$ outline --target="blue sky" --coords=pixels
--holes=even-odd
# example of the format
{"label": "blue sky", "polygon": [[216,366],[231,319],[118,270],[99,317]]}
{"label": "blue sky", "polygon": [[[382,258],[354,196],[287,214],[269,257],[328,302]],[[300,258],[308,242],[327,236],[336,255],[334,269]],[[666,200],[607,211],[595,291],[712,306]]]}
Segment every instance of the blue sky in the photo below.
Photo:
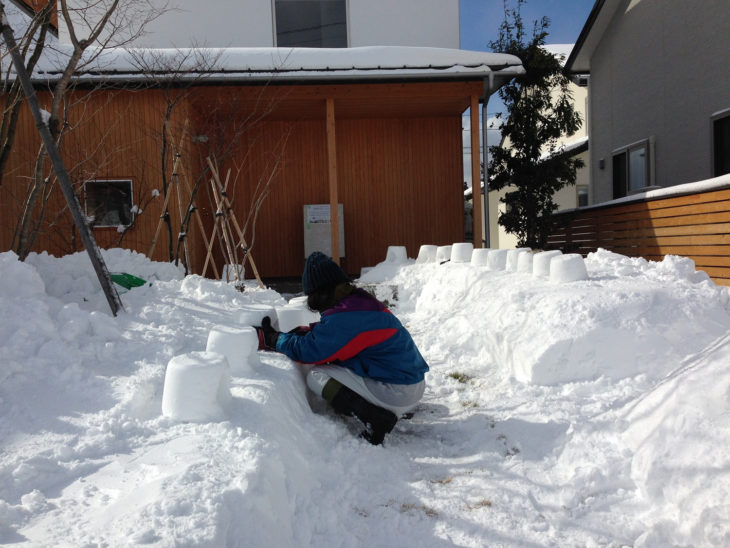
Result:
{"label": "blue sky", "polygon": [[[523,21],[531,27],[532,22],[546,15],[550,20],[548,43],[575,43],[594,4],[594,0],[529,0],[521,8]],[[488,42],[496,39],[499,26],[504,17],[504,0],[460,0],[461,49],[485,51],[489,51]],[[516,5],[516,0],[511,0],[509,4],[511,8]]]}
{"label": "blue sky", "polygon": [[[546,44],[571,44],[575,43],[583,27],[594,4],[594,0],[528,0],[521,8],[522,19],[526,26],[531,29],[533,22],[546,15],[550,19],[549,34]],[[489,42],[497,38],[499,26],[504,18],[504,0],[460,0],[460,48],[466,50],[490,51]],[[465,169],[464,174],[466,180],[471,183],[471,175],[468,157],[470,153],[469,124],[467,119],[464,124]],[[504,110],[504,106],[495,93],[490,99],[487,107],[489,116]],[[489,144],[497,144],[499,138],[498,134],[490,134]],[[514,7],[517,0],[509,0],[509,6]]]}

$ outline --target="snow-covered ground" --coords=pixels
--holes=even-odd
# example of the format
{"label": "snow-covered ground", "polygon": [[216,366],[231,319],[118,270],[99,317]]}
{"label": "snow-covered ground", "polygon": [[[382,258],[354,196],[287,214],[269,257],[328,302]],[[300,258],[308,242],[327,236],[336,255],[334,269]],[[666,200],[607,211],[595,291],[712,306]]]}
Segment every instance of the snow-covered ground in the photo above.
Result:
{"label": "snow-covered ground", "polygon": [[589,279],[560,284],[522,272],[494,271],[467,263],[381,264],[362,277],[407,325],[431,367],[425,397],[411,420],[401,420],[382,446],[374,447],[357,438],[358,425],[334,416],[306,392],[301,366],[278,354],[266,353],[250,375],[230,377],[231,398],[221,421],[183,423],[160,413],[166,368],[172,357],[204,350],[212,326],[238,323],[241,307],[254,302],[279,307],[287,302],[281,294],[251,286],[241,293],[229,285],[196,277],[126,250],[104,251],[109,270],[132,273],[153,283],[122,294],[125,312],[112,318],[85,253],[59,258],[34,254],[23,264],[10,252],[0,255],[0,544],[16,546],[475,546],[730,546],[730,309],[727,291],[695,272],[691,261],[672,257],[655,264],[600,251],[585,259]]}

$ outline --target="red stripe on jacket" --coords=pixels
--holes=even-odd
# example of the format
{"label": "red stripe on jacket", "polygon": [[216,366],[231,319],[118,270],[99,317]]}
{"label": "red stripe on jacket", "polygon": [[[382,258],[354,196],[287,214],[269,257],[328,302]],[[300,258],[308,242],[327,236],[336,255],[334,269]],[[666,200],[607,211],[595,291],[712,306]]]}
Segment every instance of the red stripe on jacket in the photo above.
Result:
{"label": "red stripe on jacket", "polygon": [[332,355],[326,359],[316,362],[316,364],[332,363],[336,360],[343,361],[348,359],[356,355],[365,349],[383,342],[396,334],[398,330],[395,328],[386,328],[382,329],[373,330],[358,334],[345,345]]}

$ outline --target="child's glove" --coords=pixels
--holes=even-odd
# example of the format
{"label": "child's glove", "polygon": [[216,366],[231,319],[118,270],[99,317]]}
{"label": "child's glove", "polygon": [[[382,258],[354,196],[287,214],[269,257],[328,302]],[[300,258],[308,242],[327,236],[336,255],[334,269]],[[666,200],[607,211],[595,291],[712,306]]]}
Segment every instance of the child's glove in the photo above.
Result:
{"label": "child's glove", "polygon": [[298,326],[288,332],[288,333],[297,335],[298,336],[303,336],[310,332],[311,330],[310,326]]}
{"label": "child's glove", "polygon": [[263,318],[261,326],[254,326],[257,332],[259,343],[258,350],[267,350],[276,351],[276,343],[280,333],[272,327],[270,318],[267,316]]}

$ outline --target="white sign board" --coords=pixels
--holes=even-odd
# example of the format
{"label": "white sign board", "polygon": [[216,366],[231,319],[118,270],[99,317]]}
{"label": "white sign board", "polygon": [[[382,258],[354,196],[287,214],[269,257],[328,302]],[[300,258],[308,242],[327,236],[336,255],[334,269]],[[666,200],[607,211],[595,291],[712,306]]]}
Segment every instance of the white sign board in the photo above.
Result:
{"label": "white sign board", "polygon": [[[332,256],[331,235],[331,225],[330,204],[309,204],[303,206],[304,238],[304,258],[308,257],[313,251],[319,251],[330,257]],[[343,211],[343,204],[338,204],[339,228],[339,236],[340,258],[345,256],[344,218]]]}

